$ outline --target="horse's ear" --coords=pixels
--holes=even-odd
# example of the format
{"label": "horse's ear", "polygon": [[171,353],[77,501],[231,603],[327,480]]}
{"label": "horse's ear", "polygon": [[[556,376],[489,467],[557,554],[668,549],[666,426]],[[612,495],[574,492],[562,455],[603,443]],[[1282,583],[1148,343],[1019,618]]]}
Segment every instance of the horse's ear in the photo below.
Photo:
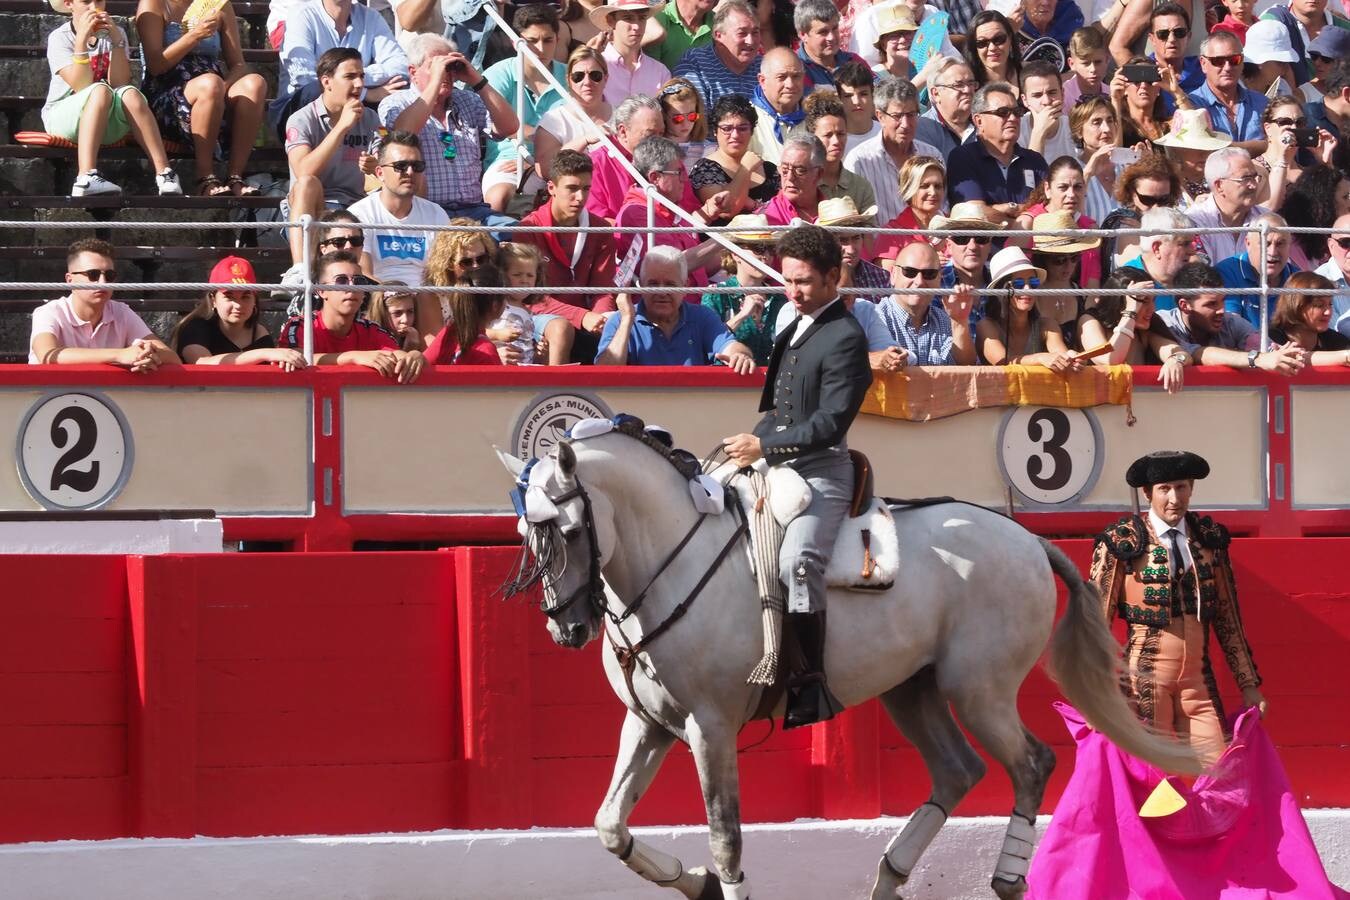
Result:
{"label": "horse's ear", "polygon": [[556,458],[560,473],[566,477],[574,477],[577,463],[576,455],[569,440],[561,440],[556,446]]}
{"label": "horse's ear", "polygon": [[500,461],[514,479],[518,479],[525,466],[524,461],[509,453],[505,452],[494,446],[494,451]]}

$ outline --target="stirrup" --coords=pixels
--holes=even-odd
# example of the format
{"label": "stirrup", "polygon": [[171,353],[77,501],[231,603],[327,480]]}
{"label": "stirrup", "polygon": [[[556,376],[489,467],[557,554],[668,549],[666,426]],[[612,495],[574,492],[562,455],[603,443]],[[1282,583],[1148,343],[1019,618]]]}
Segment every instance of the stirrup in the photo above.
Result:
{"label": "stirrup", "polygon": [[786,730],[829,720],[844,710],[843,704],[830,692],[823,673],[809,673],[792,680],[788,689],[788,700],[782,728]]}

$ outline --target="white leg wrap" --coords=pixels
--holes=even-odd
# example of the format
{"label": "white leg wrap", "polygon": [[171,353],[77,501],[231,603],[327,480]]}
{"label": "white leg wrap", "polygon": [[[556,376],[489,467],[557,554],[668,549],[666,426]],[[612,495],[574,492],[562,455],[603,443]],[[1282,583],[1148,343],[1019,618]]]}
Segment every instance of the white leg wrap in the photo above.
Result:
{"label": "white leg wrap", "polygon": [[667,884],[680,878],[683,873],[683,867],[680,859],[655,849],[634,837],[628,853],[620,859],[626,866],[644,878],[658,884]]}
{"label": "white leg wrap", "polygon": [[1029,871],[1030,861],[1035,848],[1036,838],[1035,826],[1017,813],[1013,813],[1010,819],[1002,849],[995,869],[994,878],[1009,881],[1025,878]]}
{"label": "white leg wrap", "polygon": [[725,882],[721,882],[723,900],[750,900],[751,896],[749,886],[748,879],[743,873],[740,882],[733,884],[729,884]]}
{"label": "white leg wrap", "polygon": [[907,878],[923,853],[928,847],[947,819],[946,813],[934,803],[925,803],[912,814],[907,824],[900,834],[895,837],[885,851],[885,858],[894,871]]}

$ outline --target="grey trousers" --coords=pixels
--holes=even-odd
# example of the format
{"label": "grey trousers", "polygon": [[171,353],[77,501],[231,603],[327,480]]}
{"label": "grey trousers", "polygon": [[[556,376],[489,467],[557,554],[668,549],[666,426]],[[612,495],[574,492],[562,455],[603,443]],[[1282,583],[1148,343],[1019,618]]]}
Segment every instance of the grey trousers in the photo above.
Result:
{"label": "grey trousers", "polygon": [[812,498],[807,508],[786,526],[779,559],[780,577],[787,589],[787,613],[821,612],[825,610],[826,590],[825,574],[839,530],[847,515],[853,489],[852,467],[846,452],[828,450],[787,462],[804,477],[812,489]]}

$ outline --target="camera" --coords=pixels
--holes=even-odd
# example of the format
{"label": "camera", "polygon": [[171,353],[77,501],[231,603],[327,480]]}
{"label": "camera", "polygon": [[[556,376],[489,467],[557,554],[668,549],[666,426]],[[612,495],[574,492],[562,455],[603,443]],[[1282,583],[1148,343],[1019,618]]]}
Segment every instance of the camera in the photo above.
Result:
{"label": "camera", "polygon": [[1296,145],[1301,148],[1314,148],[1318,146],[1320,139],[1320,135],[1317,128],[1309,127],[1304,128],[1294,128],[1293,133]]}

